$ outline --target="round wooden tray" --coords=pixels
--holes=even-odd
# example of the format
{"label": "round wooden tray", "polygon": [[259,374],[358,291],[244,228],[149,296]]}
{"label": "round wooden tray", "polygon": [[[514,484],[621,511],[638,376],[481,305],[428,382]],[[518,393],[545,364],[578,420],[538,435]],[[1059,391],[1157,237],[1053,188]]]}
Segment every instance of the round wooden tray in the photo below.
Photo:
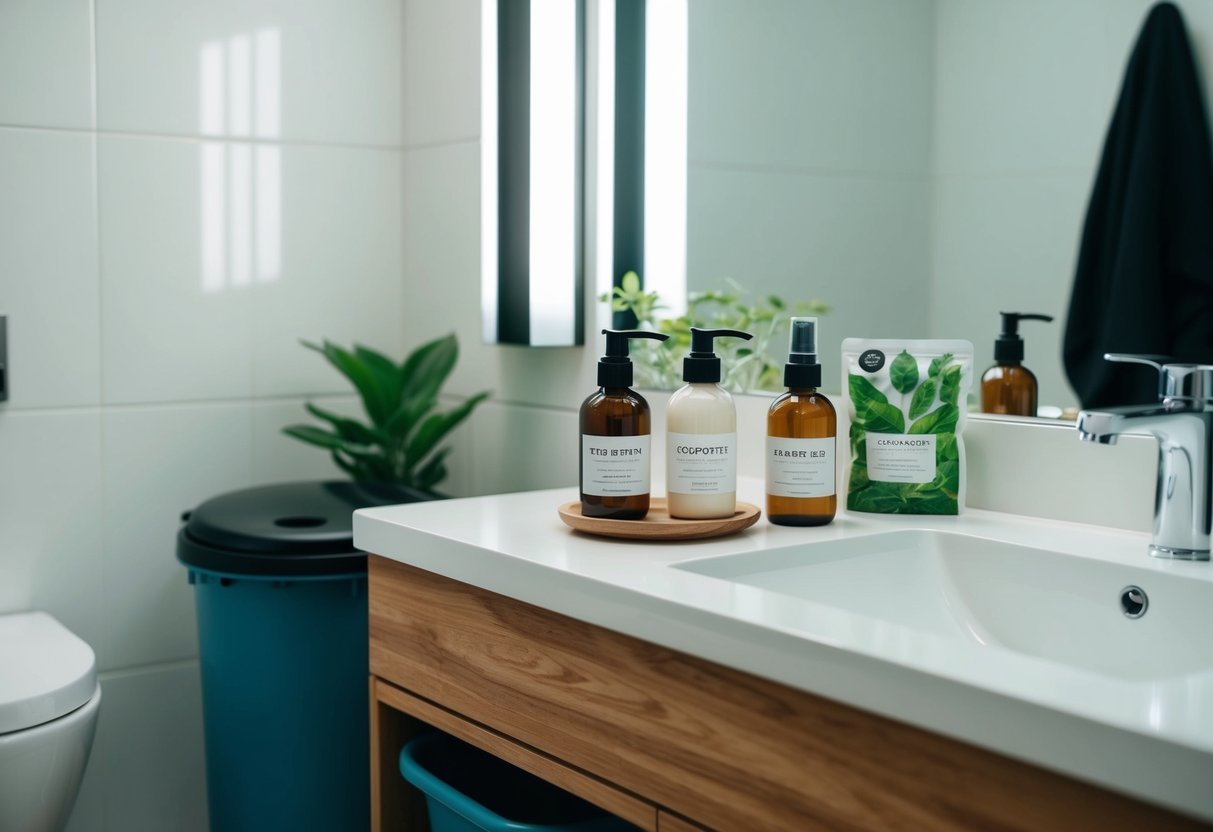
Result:
{"label": "round wooden tray", "polygon": [[642,520],[615,520],[582,516],[580,500],[562,504],[558,509],[562,521],[574,529],[596,535],[641,540],[688,540],[724,536],[747,528],[755,523],[761,515],[759,508],[746,502],[737,502],[733,515],[727,518],[709,519],[678,519],[669,517],[666,498],[651,498],[649,513]]}

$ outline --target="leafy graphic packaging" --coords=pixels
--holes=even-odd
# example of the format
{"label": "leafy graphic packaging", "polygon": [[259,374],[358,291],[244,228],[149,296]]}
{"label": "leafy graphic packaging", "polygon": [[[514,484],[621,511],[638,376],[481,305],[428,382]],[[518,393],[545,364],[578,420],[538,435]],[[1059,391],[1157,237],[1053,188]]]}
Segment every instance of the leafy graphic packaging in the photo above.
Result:
{"label": "leafy graphic packaging", "polygon": [[961,435],[966,422],[966,398],[972,381],[973,345],[963,340],[878,340],[851,338],[842,341],[843,383],[851,421],[850,434],[851,463],[847,491],[847,510],[879,513],[957,515],[964,502],[965,456]]}

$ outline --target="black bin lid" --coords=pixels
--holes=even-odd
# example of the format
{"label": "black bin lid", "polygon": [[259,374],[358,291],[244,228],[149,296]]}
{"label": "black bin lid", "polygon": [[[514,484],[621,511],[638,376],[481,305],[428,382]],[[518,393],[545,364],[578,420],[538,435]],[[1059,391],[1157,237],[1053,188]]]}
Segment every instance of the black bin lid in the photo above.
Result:
{"label": "black bin lid", "polygon": [[241,575],[304,577],[365,572],[367,556],[353,547],[352,513],[357,508],[404,503],[427,499],[427,495],[404,486],[346,481],[311,481],[262,486],[230,492],[208,500],[189,513],[178,535],[177,557],[183,564],[213,571]]}

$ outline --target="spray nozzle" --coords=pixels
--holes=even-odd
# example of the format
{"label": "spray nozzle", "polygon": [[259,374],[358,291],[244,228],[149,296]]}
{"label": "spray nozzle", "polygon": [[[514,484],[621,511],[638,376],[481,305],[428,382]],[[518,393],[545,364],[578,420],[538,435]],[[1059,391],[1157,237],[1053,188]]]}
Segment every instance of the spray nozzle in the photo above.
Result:
{"label": "spray nozzle", "polygon": [[689,382],[719,382],[721,378],[721,362],[714,352],[714,339],[718,337],[738,337],[748,340],[754,337],[749,333],[740,330],[722,329],[702,329],[691,326],[691,352],[684,360],[683,380]]}
{"label": "spray nozzle", "polygon": [[603,329],[602,333],[606,335],[606,348],[604,356],[598,361],[598,384],[602,387],[630,387],[633,381],[633,367],[629,357],[629,341],[634,338],[644,338],[665,341],[670,336],[660,333],[637,330],[619,330]]}
{"label": "spray nozzle", "polygon": [[817,317],[793,317],[790,322],[789,352],[784,374],[784,386],[795,389],[814,388],[821,386],[821,370],[817,354]]}
{"label": "spray nozzle", "polygon": [[1024,351],[1023,341],[1018,332],[1018,323],[1023,320],[1039,320],[1049,322],[1053,320],[1052,316],[1034,313],[1000,312],[1002,319],[1002,330],[995,343],[994,357],[997,362],[1018,362],[1023,359]]}

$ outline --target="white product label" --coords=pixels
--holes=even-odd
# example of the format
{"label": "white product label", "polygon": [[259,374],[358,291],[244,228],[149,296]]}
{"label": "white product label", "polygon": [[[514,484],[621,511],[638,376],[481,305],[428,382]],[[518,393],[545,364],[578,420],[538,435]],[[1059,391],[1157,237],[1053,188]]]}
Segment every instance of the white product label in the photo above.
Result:
{"label": "white product label", "polygon": [[766,490],[771,496],[801,498],[824,497],[835,495],[835,438],[804,439],[767,436]]}
{"label": "white product label", "polygon": [[723,434],[699,434],[669,433],[667,439],[667,491],[682,494],[724,494],[736,492],[736,432]]}
{"label": "white product label", "polygon": [[650,493],[650,436],[602,436],[582,434],[582,477],[581,490],[583,494],[595,496],[630,496]]}
{"label": "white product label", "polygon": [[936,434],[892,434],[869,432],[866,436],[866,453],[868,477],[871,481],[908,483],[928,483],[935,479],[936,471]]}

